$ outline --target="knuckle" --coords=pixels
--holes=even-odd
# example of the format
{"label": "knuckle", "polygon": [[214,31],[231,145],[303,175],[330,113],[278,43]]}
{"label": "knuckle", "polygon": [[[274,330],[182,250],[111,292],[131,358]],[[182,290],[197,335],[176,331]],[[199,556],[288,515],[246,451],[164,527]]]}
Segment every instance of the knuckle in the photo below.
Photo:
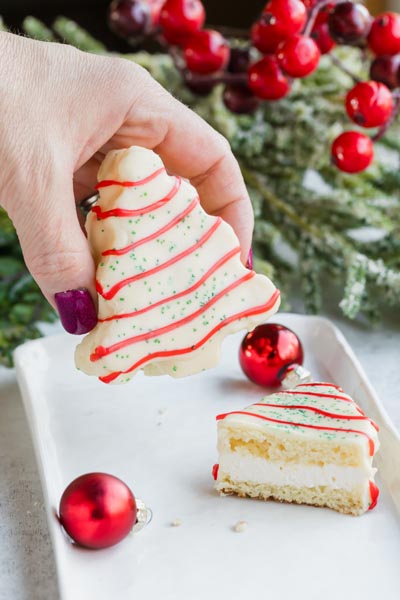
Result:
{"label": "knuckle", "polygon": [[72,250],[65,250],[58,248],[51,251],[43,251],[36,253],[27,261],[27,265],[32,274],[35,278],[40,280],[45,279],[52,279],[55,285],[60,281],[79,281],[81,273],[84,269],[84,261],[81,252]]}
{"label": "knuckle", "polygon": [[225,136],[218,132],[216,132],[216,143],[220,146],[221,150],[224,155],[229,154],[231,154],[231,147],[229,142]]}
{"label": "knuckle", "polygon": [[156,83],[155,82],[147,70],[136,63],[128,59],[120,57],[111,57],[107,58],[109,71],[112,73],[112,78],[118,80],[118,87],[121,91],[126,86],[131,91],[133,87],[138,92],[143,86],[146,88]]}

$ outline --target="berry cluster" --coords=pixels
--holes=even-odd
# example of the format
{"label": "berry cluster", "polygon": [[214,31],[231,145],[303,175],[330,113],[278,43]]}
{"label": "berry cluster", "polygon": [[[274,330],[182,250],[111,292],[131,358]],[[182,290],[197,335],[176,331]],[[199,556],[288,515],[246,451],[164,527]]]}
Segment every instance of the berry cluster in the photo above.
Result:
{"label": "berry cluster", "polygon": [[373,55],[369,81],[362,82],[353,77],[355,85],[346,95],[345,106],[349,118],[361,128],[379,128],[372,138],[359,131],[347,131],[339,136],[332,145],[331,154],[334,164],[343,171],[353,173],[367,169],[373,158],[373,142],[383,135],[400,108],[400,97],[396,89],[400,84],[400,14],[386,12],[373,19],[366,7],[358,2],[334,0],[271,0],[266,4],[260,17],[253,25],[249,34],[240,42],[227,39],[217,30],[204,28],[206,14],[201,0],[113,0],[109,14],[110,28],[135,44],[150,36],[156,38],[172,55],[187,87],[195,94],[208,95],[216,84],[224,84],[223,101],[229,110],[238,114],[254,112],[262,101],[279,100],[288,94],[294,79],[307,77],[317,69],[321,55],[329,53],[338,44],[355,46]]}

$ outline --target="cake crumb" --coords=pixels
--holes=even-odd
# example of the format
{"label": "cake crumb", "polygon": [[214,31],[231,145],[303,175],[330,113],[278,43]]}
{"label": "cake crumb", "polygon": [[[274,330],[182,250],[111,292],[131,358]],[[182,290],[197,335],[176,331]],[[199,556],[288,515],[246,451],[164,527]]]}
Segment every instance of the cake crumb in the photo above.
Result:
{"label": "cake crumb", "polygon": [[239,521],[234,525],[233,530],[236,532],[240,533],[244,532],[247,528],[248,525],[247,522],[242,520],[243,521]]}
{"label": "cake crumb", "polygon": [[166,408],[161,408],[158,410],[158,414],[162,415],[163,414],[166,412]]}
{"label": "cake crumb", "polygon": [[182,525],[182,520],[180,519],[176,519],[171,522],[171,527],[178,527]]}

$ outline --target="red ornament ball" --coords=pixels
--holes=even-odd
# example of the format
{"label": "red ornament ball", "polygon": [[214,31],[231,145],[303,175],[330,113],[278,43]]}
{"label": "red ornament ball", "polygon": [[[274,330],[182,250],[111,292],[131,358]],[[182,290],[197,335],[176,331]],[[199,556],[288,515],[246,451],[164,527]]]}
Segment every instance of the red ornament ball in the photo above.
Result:
{"label": "red ornament ball", "polygon": [[248,378],[259,385],[267,387],[279,387],[288,367],[295,364],[302,365],[304,356],[302,345],[297,335],[291,330],[281,325],[270,323],[258,326],[244,337],[239,352],[239,359],[241,367]]}
{"label": "red ornament ball", "polygon": [[278,47],[277,54],[278,64],[285,73],[292,77],[300,78],[305,77],[313,72],[317,68],[321,54],[318,45],[311,37],[299,35],[295,35],[284,42]]}
{"label": "red ornament ball", "polygon": [[205,74],[209,74],[217,71],[225,67],[229,61],[230,51],[229,45],[227,41],[218,31],[212,30],[203,30],[191,35],[184,47],[184,55],[187,68],[194,73]]}
{"label": "red ornament ball", "polygon": [[389,12],[387,12],[377,16],[373,22],[368,38],[368,47],[377,55],[394,55],[400,52],[400,14]]}
{"label": "red ornament ball", "polygon": [[384,124],[390,118],[393,108],[393,101],[391,92],[386,85],[375,81],[359,82],[350,90],[346,97],[345,105],[348,116],[357,124],[366,128],[378,127]]}
{"label": "red ornament ball", "polygon": [[273,56],[266,56],[255,63],[249,68],[248,75],[248,85],[252,92],[258,97],[265,100],[277,100],[286,96],[290,89],[289,81],[279,68],[276,58]]}
{"label": "red ornament ball", "polygon": [[374,153],[372,140],[367,136],[361,133],[353,131],[348,131],[338,136],[333,142],[331,150],[331,155],[333,163],[341,170],[348,173],[354,173],[363,171],[369,166],[373,159]]}
{"label": "red ornament ball", "polygon": [[128,486],[121,480],[114,476],[103,473],[88,473],[77,478],[68,485],[61,498],[59,510],[59,519],[61,524],[70,537],[81,546],[93,549],[107,548],[116,544],[126,537],[136,523],[137,517],[137,510],[135,498]]}

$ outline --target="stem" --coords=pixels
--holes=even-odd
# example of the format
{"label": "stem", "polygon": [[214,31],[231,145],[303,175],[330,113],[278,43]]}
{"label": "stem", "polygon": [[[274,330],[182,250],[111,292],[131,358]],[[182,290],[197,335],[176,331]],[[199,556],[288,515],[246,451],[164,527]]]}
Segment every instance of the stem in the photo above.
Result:
{"label": "stem", "polygon": [[396,91],[398,92],[393,92],[392,95],[394,101],[394,105],[391,114],[389,118],[379,129],[376,134],[372,137],[372,141],[376,142],[382,138],[393,123],[399,113],[400,109],[400,90]]}
{"label": "stem", "polygon": [[338,68],[352,79],[354,83],[359,83],[363,80],[357,76],[350,71],[336,55],[331,53],[329,57],[332,63]]}
{"label": "stem", "polygon": [[342,0],[318,0],[312,8],[309,13],[304,30],[302,35],[306,36],[310,36],[316,20],[317,16],[321,9],[330,4],[336,4]]}
{"label": "stem", "polygon": [[250,38],[250,33],[249,29],[232,27],[226,26],[219,26],[207,25],[208,28],[213,29],[220,32],[224,37],[231,38],[239,38],[247,40],[251,39]]}
{"label": "stem", "polygon": [[[207,83],[231,85],[232,84],[241,85],[245,85],[248,79],[246,73],[231,73],[221,72],[216,74],[208,75],[198,75],[190,72],[190,83]],[[187,79],[187,75],[185,75],[185,80]]]}

